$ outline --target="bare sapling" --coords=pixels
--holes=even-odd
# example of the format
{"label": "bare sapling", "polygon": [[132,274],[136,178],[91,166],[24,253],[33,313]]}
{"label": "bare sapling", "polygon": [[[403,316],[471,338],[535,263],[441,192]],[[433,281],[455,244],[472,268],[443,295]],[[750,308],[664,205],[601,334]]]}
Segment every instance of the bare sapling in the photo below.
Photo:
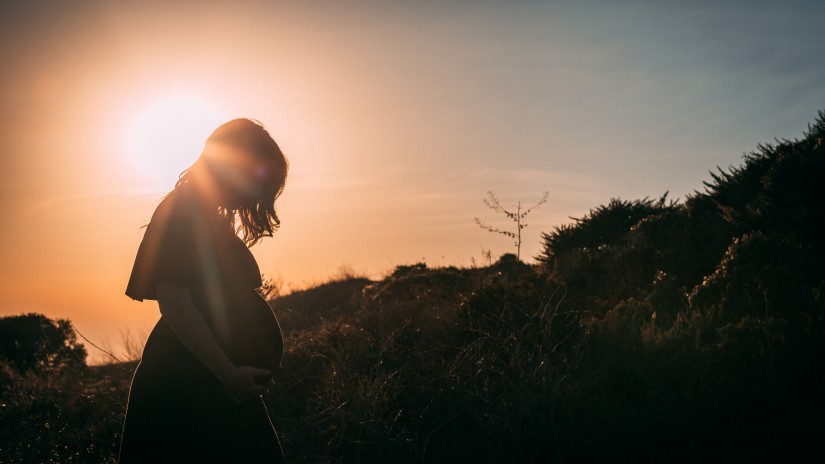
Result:
{"label": "bare sapling", "polygon": [[516,256],[520,261],[520,251],[522,240],[522,230],[528,226],[524,221],[528,214],[543,204],[547,202],[549,196],[549,192],[545,192],[541,200],[532,206],[526,209],[522,210],[522,203],[520,200],[515,204],[511,205],[511,209],[508,209],[503,206],[492,190],[488,191],[488,197],[483,200],[484,204],[489,208],[495,211],[503,214],[510,220],[515,223],[515,232],[496,228],[481,221],[478,217],[474,218],[475,222],[483,229],[487,231],[504,235],[513,239],[517,251]]}

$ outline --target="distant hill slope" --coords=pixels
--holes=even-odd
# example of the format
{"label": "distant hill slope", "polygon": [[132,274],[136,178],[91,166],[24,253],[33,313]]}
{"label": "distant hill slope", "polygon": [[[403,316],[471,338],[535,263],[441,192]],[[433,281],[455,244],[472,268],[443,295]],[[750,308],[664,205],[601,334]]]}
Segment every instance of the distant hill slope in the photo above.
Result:
{"label": "distant hill slope", "polygon": [[349,278],[321,284],[312,288],[295,292],[269,300],[285,334],[316,327],[325,321],[337,320],[345,315],[354,313],[361,295],[362,290],[368,285],[372,284],[371,280],[364,278]]}

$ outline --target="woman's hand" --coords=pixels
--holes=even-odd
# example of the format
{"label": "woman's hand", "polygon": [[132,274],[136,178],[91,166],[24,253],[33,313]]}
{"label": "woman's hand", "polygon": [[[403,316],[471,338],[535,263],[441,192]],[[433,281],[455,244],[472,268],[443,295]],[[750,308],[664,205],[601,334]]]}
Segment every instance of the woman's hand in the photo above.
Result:
{"label": "woman's hand", "polygon": [[256,378],[261,377],[270,378],[271,374],[270,370],[257,368],[249,366],[239,366],[227,373],[221,380],[226,391],[232,401],[238,403],[261,395],[265,395],[274,384],[271,379],[264,385],[256,383]]}
{"label": "woman's hand", "polygon": [[[272,373],[268,370],[247,366],[236,367],[222,350],[202,315],[193,302],[189,289],[172,284],[158,283],[156,289],[158,303],[163,318],[184,346],[192,353],[220,380],[229,396],[234,402],[238,403],[267,393],[274,384],[271,380]],[[256,383],[256,377],[266,379],[267,382]]]}

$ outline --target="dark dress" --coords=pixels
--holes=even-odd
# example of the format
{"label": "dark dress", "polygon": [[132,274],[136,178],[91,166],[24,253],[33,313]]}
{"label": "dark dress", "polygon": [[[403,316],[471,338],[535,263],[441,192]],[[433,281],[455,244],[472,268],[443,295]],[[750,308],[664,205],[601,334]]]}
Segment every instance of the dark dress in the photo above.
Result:
{"label": "dark dress", "polygon": [[[156,299],[155,283],[170,283],[189,288],[194,301],[221,346],[235,365],[246,365],[270,369],[273,373],[279,368],[283,351],[283,341],[279,325],[268,305],[254,290],[262,285],[259,269],[252,255],[244,243],[215,211],[203,211],[185,186],[177,189],[160,203],[147,227],[136,257],[126,294],[135,300]],[[231,401],[217,378],[184,347],[161,316],[148,339],[132,382],[120,450],[120,462],[283,462],[283,454],[263,400],[258,398],[238,404]]]}

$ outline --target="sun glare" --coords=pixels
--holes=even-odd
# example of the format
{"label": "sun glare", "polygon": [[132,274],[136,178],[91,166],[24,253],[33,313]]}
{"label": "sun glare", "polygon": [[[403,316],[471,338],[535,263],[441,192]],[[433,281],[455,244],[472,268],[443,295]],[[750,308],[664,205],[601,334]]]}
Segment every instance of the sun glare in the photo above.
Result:
{"label": "sun glare", "polygon": [[152,100],[138,109],[127,125],[124,139],[126,144],[125,151],[130,165],[136,170],[135,174],[139,175],[147,181],[164,189],[171,188],[180,173],[195,161],[211,131],[223,122],[219,112],[205,101],[195,96],[184,94],[173,94]]}

